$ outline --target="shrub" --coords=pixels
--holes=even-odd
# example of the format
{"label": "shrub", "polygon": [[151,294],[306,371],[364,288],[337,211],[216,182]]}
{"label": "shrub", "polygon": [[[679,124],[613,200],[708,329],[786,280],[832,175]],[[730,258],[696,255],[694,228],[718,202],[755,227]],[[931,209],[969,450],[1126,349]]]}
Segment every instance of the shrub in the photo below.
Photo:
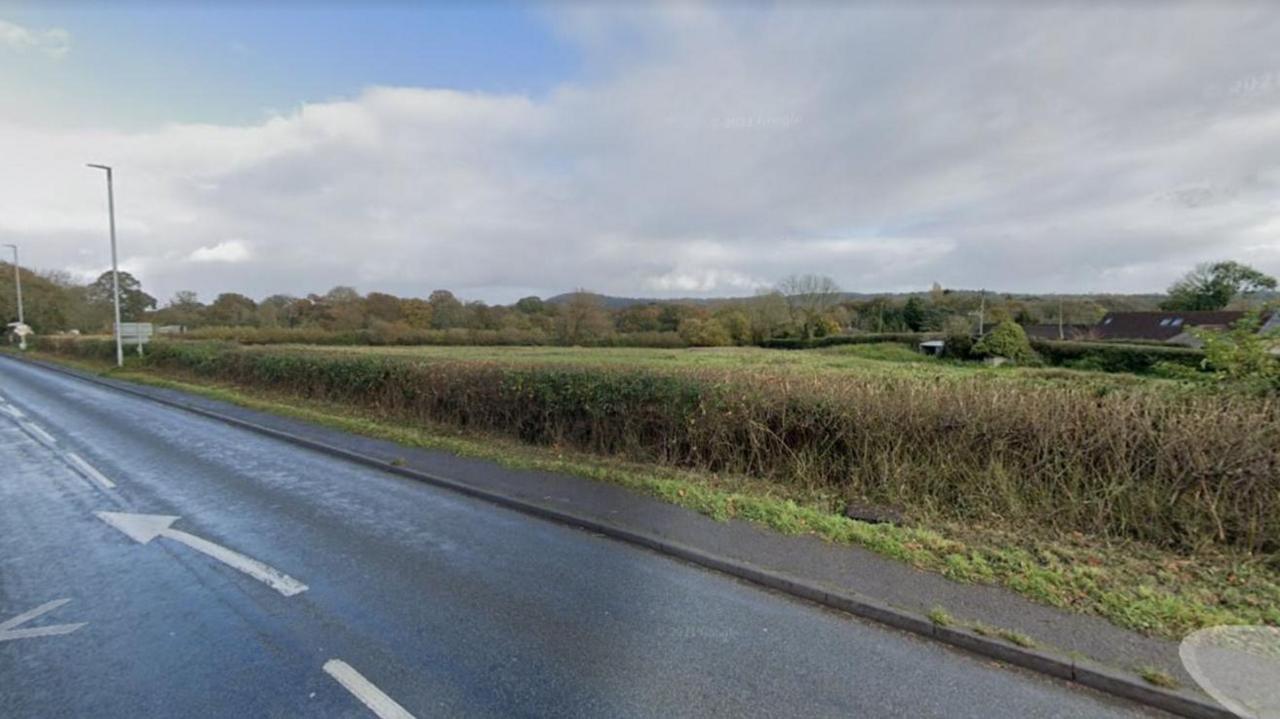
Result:
{"label": "shrub", "polygon": [[1033,350],[1050,364],[1114,372],[1148,373],[1161,362],[1182,364],[1198,370],[1206,357],[1203,351],[1191,348],[1165,345],[1144,345],[1121,343],[1032,339],[1030,343]]}
{"label": "shrub", "polygon": [[1246,315],[1227,331],[1203,330],[1193,330],[1194,334],[1204,342],[1205,361],[1204,366],[1213,371],[1216,378],[1260,391],[1280,390],[1280,363],[1272,353],[1277,344],[1276,335],[1261,335],[1258,331],[1262,323],[1257,311]]}
{"label": "shrub", "polygon": [[[331,354],[192,342],[156,342],[145,362],[159,369],[228,382],[286,397],[311,398],[347,405],[393,421],[442,424],[628,458],[789,483],[832,496],[934,513],[953,519],[1082,532],[1105,537],[1138,539],[1186,549],[1211,543],[1269,552],[1280,547],[1280,398],[1187,392],[1168,396],[1140,388],[1098,392],[1096,386],[992,382],[987,374],[957,377],[774,375],[764,372],[556,366],[425,360],[368,354]],[[110,342],[49,343],[55,351],[101,355]]]}
{"label": "shrub", "polygon": [[974,351],[975,340],[968,332],[948,335],[944,341],[942,356],[950,359],[963,360],[970,360],[976,358]]}
{"label": "shrub", "polygon": [[1015,362],[1026,363],[1035,357],[1025,332],[1021,326],[1011,321],[1003,321],[973,346],[972,351],[978,355],[1004,358]]}

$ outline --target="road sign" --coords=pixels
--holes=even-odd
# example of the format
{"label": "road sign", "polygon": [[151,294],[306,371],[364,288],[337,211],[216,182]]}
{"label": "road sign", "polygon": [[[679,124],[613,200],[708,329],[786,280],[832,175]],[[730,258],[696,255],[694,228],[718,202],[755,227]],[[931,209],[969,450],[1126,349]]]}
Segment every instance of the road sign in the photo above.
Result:
{"label": "road sign", "polygon": [[127,344],[144,344],[149,342],[154,334],[154,325],[151,323],[138,323],[122,322],[120,326],[121,331],[122,341]]}

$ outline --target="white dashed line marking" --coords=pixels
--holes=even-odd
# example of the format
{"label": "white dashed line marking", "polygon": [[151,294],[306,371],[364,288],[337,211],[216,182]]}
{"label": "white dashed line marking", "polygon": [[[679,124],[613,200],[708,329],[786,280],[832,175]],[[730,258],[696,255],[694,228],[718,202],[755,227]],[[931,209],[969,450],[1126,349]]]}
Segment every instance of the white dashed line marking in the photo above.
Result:
{"label": "white dashed line marking", "polygon": [[325,671],[381,719],[414,719],[412,714],[366,679],[347,663],[337,659],[330,659],[323,667]]}
{"label": "white dashed line marking", "polygon": [[67,452],[65,456],[69,463],[82,474],[106,489],[113,489],[116,485],[109,479],[102,474],[94,467],[74,452]]}

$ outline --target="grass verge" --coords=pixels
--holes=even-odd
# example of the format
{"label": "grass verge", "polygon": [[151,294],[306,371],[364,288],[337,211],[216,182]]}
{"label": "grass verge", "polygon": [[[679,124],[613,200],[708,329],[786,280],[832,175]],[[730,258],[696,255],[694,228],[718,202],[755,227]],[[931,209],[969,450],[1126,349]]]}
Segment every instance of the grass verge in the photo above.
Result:
{"label": "grass verge", "polygon": [[1158,668],[1144,665],[1137,668],[1138,674],[1148,683],[1158,687],[1169,689],[1176,689],[1180,687],[1180,683],[1172,676],[1168,673]]}
{"label": "grass verge", "polygon": [[833,542],[857,545],[959,581],[995,584],[1053,606],[1103,616],[1120,626],[1173,640],[1202,627],[1224,624],[1280,624],[1280,566],[1276,559],[1211,548],[1188,556],[1136,542],[1106,542],[1077,533],[1058,536],[921,517],[916,527],[862,523],[835,513],[836,498],[763,480],[690,471],[617,460],[558,447],[536,447],[500,437],[462,432],[450,427],[404,425],[350,406],[273,395],[258,388],[249,391],[227,384],[133,367],[120,371],[96,363],[40,354],[44,359],[139,383],[182,390],[246,407],[403,444],[494,461],[506,467],[570,474],[621,485],[720,520],[735,518],[751,521],[785,534],[811,533]]}

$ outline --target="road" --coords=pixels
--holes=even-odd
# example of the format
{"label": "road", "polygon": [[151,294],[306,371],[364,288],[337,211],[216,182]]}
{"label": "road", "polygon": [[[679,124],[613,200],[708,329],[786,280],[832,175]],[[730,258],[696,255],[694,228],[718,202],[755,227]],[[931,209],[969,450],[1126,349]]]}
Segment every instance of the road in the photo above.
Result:
{"label": "road", "polygon": [[915,637],[818,608],[636,547],[531,517],[27,364],[0,359],[0,717],[404,716],[798,716],[1027,717],[1134,716],[1135,707],[1064,683],[1000,666]]}

